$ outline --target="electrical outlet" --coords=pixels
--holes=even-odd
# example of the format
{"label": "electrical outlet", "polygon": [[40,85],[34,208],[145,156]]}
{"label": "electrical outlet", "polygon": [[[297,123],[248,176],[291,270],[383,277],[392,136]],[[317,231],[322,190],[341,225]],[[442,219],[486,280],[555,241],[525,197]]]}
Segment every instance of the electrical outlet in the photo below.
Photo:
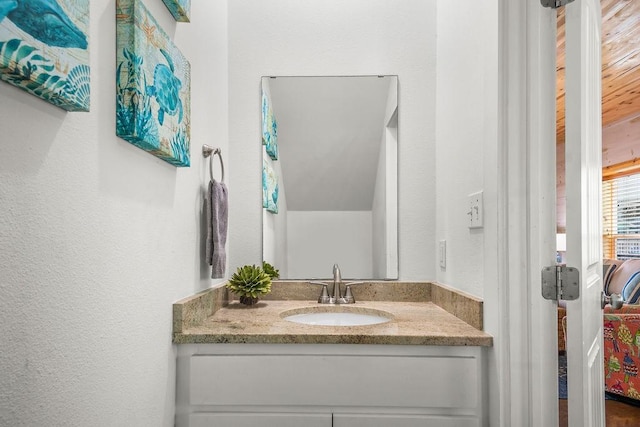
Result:
{"label": "electrical outlet", "polygon": [[483,228],[483,193],[481,190],[480,192],[474,193],[468,196],[469,203],[469,207],[467,212],[468,218],[468,228]]}
{"label": "electrical outlet", "polygon": [[440,266],[442,269],[446,269],[446,240],[440,240],[439,243],[439,262]]}

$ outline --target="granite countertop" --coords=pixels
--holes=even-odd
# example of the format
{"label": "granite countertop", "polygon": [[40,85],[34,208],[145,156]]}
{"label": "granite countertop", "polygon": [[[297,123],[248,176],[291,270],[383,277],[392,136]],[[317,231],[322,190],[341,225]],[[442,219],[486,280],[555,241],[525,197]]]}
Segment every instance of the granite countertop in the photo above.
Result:
{"label": "granite countertop", "polygon": [[[396,301],[374,300],[381,295],[377,286],[394,286],[390,283],[378,284],[373,283],[362,295],[372,300],[360,300],[354,304],[336,306],[319,304],[314,300],[288,299],[290,290],[295,288],[295,284],[282,283],[270,298],[250,307],[230,300],[224,287],[214,288],[180,301],[174,304],[174,325],[173,342],[178,344],[199,343],[275,343],[326,344],[373,344],[463,346],[492,346],[492,337],[481,330],[481,301],[437,284],[396,284],[394,295],[404,294],[397,289],[407,289],[411,302],[395,297]],[[366,313],[370,310],[380,310],[391,315],[392,319],[385,323],[361,326],[324,326],[300,324],[284,320],[282,314],[291,310],[312,311],[352,311]],[[469,324],[449,311],[460,312]]]}

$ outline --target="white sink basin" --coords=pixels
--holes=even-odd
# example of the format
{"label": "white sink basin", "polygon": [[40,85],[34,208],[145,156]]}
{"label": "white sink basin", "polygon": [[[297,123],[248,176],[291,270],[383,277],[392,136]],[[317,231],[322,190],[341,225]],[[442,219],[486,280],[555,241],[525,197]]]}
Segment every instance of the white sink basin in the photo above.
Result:
{"label": "white sink basin", "polygon": [[282,317],[286,320],[291,322],[310,325],[333,326],[358,326],[371,325],[383,323],[390,321],[392,317],[390,314],[375,310],[367,310],[366,312],[346,311],[320,311],[316,310],[300,313],[299,310],[293,310],[290,312],[283,313]]}

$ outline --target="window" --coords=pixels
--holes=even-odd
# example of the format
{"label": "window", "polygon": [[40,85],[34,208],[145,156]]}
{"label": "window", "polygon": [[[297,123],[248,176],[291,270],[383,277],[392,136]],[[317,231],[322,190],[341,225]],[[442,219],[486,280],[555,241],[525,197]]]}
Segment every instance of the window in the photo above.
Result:
{"label": "window", "polygon": [[640,174],[635,174],[610,179],[603,182],[603,254],[605,258],[614,258],[621,259],[640,258]]}

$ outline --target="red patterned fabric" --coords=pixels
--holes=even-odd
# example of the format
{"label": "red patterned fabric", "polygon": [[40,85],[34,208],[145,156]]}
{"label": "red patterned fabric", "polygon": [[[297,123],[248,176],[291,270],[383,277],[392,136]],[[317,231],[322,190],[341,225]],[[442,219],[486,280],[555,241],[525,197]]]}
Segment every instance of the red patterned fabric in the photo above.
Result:
{"label": "red patterned fabric", "polygon": [[605,390],[609,392],[635,399],[640,401],[640,379],[637,374],[640,366],[640,305],[625,305],[622,309],[613,311],[610,307],[605,308],[604,321],[604,354],[605,376]]}
{"label": "red patterned fabric", "polygon": [[[620,310],[613,310],[610,305],[605,308],[603,318],[604,346],[605,387],[606,391],[640,401],[640,304],[625,304]],[[611,260],[604,260],[604,264],[615,264],[617,268],[603,270],[605,278],[604,287],[608,295],[612,293],[622,293],[625,286],[633,275],[640,270],[640,259],[634,259],[625,261]],[[571,333],[562,327],[562,321],[566,313],[559,307],[558,312],[558,319],[559,349],[563,350],[565,346],[564,336]],[[561,341],[560,336],[562,331],[564,333]]]}

